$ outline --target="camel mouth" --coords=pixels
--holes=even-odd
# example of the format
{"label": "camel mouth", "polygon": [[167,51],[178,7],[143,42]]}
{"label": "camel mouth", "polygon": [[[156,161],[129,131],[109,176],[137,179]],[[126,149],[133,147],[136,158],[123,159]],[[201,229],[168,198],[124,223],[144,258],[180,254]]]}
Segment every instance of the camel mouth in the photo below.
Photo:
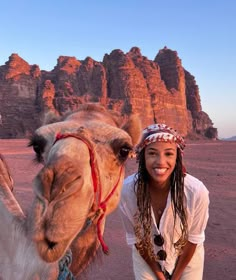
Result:
{"label": "camel mouth", "polygon": [[59,242],[55,242],[46,238],[45,239],[38,242],[37,245],[37,249],[40,256],[44,261],[50,263],[55,262],[61,259],[64,255],[70,243],[70,241],[68,240],[64,240]]}

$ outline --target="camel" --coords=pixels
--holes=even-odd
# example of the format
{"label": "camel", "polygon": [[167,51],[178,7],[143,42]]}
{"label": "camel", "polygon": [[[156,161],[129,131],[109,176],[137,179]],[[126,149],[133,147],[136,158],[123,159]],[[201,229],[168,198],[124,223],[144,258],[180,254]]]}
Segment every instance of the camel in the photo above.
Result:
{"label": "camel", "polygon": [[108,249],[103,238],[106,216],[116,209],[119,202],[124,175],[124,164],[132,150],[139,140],[141,129],[141,124],[137,115],[131,115],[128,120],[122,122],[121,118],[115,113],[107,110],[96,104],[81,105],[78,111],[67,114],[62,117],[49,117],[43,126],[37,129],[30,139],[29,146],[33,147],[35,154],[35,160],[44,165],[33,181],[33,202],[27,215],[23,212],[12,191],[12,181],[4,161],[0,157],[0,219],[1,223],[0,240],[0,279],[35,280],[57,280],[60,275],[59,263],[69,251],[72,255],[72,262],[70,266],[70,272],[75,276],[80,275],[93,259],[100,246],[106,254]]}

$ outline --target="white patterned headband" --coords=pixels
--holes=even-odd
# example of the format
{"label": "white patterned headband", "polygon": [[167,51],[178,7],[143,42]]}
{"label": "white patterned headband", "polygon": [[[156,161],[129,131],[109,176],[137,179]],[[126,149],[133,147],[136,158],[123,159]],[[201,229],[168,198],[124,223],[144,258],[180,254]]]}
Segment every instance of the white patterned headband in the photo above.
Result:
{"label": "white patterned headband", "polygon": [[177,147],[183,152],[185,145],[184,138],[177,133],[174,129],[164,124],[153,124],[144,129],[142,135],[142,139],[140,143],[137,147],[137,153],[140,153],[144,147],[145,148],[148,145],[155,142],[163,142],[176,143]]}

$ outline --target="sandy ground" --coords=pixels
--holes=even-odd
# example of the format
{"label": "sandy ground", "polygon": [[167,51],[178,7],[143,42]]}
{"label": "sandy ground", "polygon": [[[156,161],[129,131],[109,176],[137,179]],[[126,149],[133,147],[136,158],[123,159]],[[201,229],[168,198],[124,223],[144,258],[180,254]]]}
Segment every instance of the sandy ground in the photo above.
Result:
{"label": "sandy ground", "polygon": [[[202,180],[210,192],[210,217],[206,233],[206,239],[205,246],[206,252],[205,263],[204,280],[219,280],[223,279],[232,280],[236,280],[236,142],[218,142],[192,142],[188,144],[185,153],[185,162],[188,172]],[[116,211],[108,217],[105,232],[105,239],[110,249],[110,255],[102,257],[93,263],[86,275],[85,279],[107,280],[111,279],[118,280],[130,280],[134,279],[132,269],[130,250],[126,245],[122,226],[118,211]],[[15,194],[26,212],[31,202],[32,194],[32,180],[40,167],[32,163],[33,154],[30,148],[27,148],[27,140],[0,140],[0,151],[5,157],[10,167],[15,183]],[[135,160],[130,160],[127,164],[126,169],[127,175],[133,173],[136,169],[136,165]]]}

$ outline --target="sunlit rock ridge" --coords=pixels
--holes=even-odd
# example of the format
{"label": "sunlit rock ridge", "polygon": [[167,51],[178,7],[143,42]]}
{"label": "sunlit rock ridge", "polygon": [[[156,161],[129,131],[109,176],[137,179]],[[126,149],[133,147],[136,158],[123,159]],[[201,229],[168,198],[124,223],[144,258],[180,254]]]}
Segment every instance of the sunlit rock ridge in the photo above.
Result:
{"label": "sunlit rock ridge", "polygon": [[50,111],[60,115],[69,110],[76,110],[79,104],[89,102],[99,102],[107,108],[121,112],[126,117],[132,113],[139,113],[144,127],[152,123],[161,122],[170,125],[186,137],[198,138],[205,137],[216,140],[218,133],[207,113],[202,111],[199,89],[194,76],[184,69],[181,60],[178,56],[177,52],[165,47],[158,52],[153,61],[142,55],[139,48],[133,47],[127,54],[118,49],[114,50],[109,54],[105,54],[102,62],[96,61],[90,57],[79,61],[75,57],[61,56],[57,59],[57,64],[52,71],[44,71],[37,65],[30,65],[17,54],[12,54],[4,65],[0,66],[0,138],[23,138],[28,136],[41,124],[44,114]]}

